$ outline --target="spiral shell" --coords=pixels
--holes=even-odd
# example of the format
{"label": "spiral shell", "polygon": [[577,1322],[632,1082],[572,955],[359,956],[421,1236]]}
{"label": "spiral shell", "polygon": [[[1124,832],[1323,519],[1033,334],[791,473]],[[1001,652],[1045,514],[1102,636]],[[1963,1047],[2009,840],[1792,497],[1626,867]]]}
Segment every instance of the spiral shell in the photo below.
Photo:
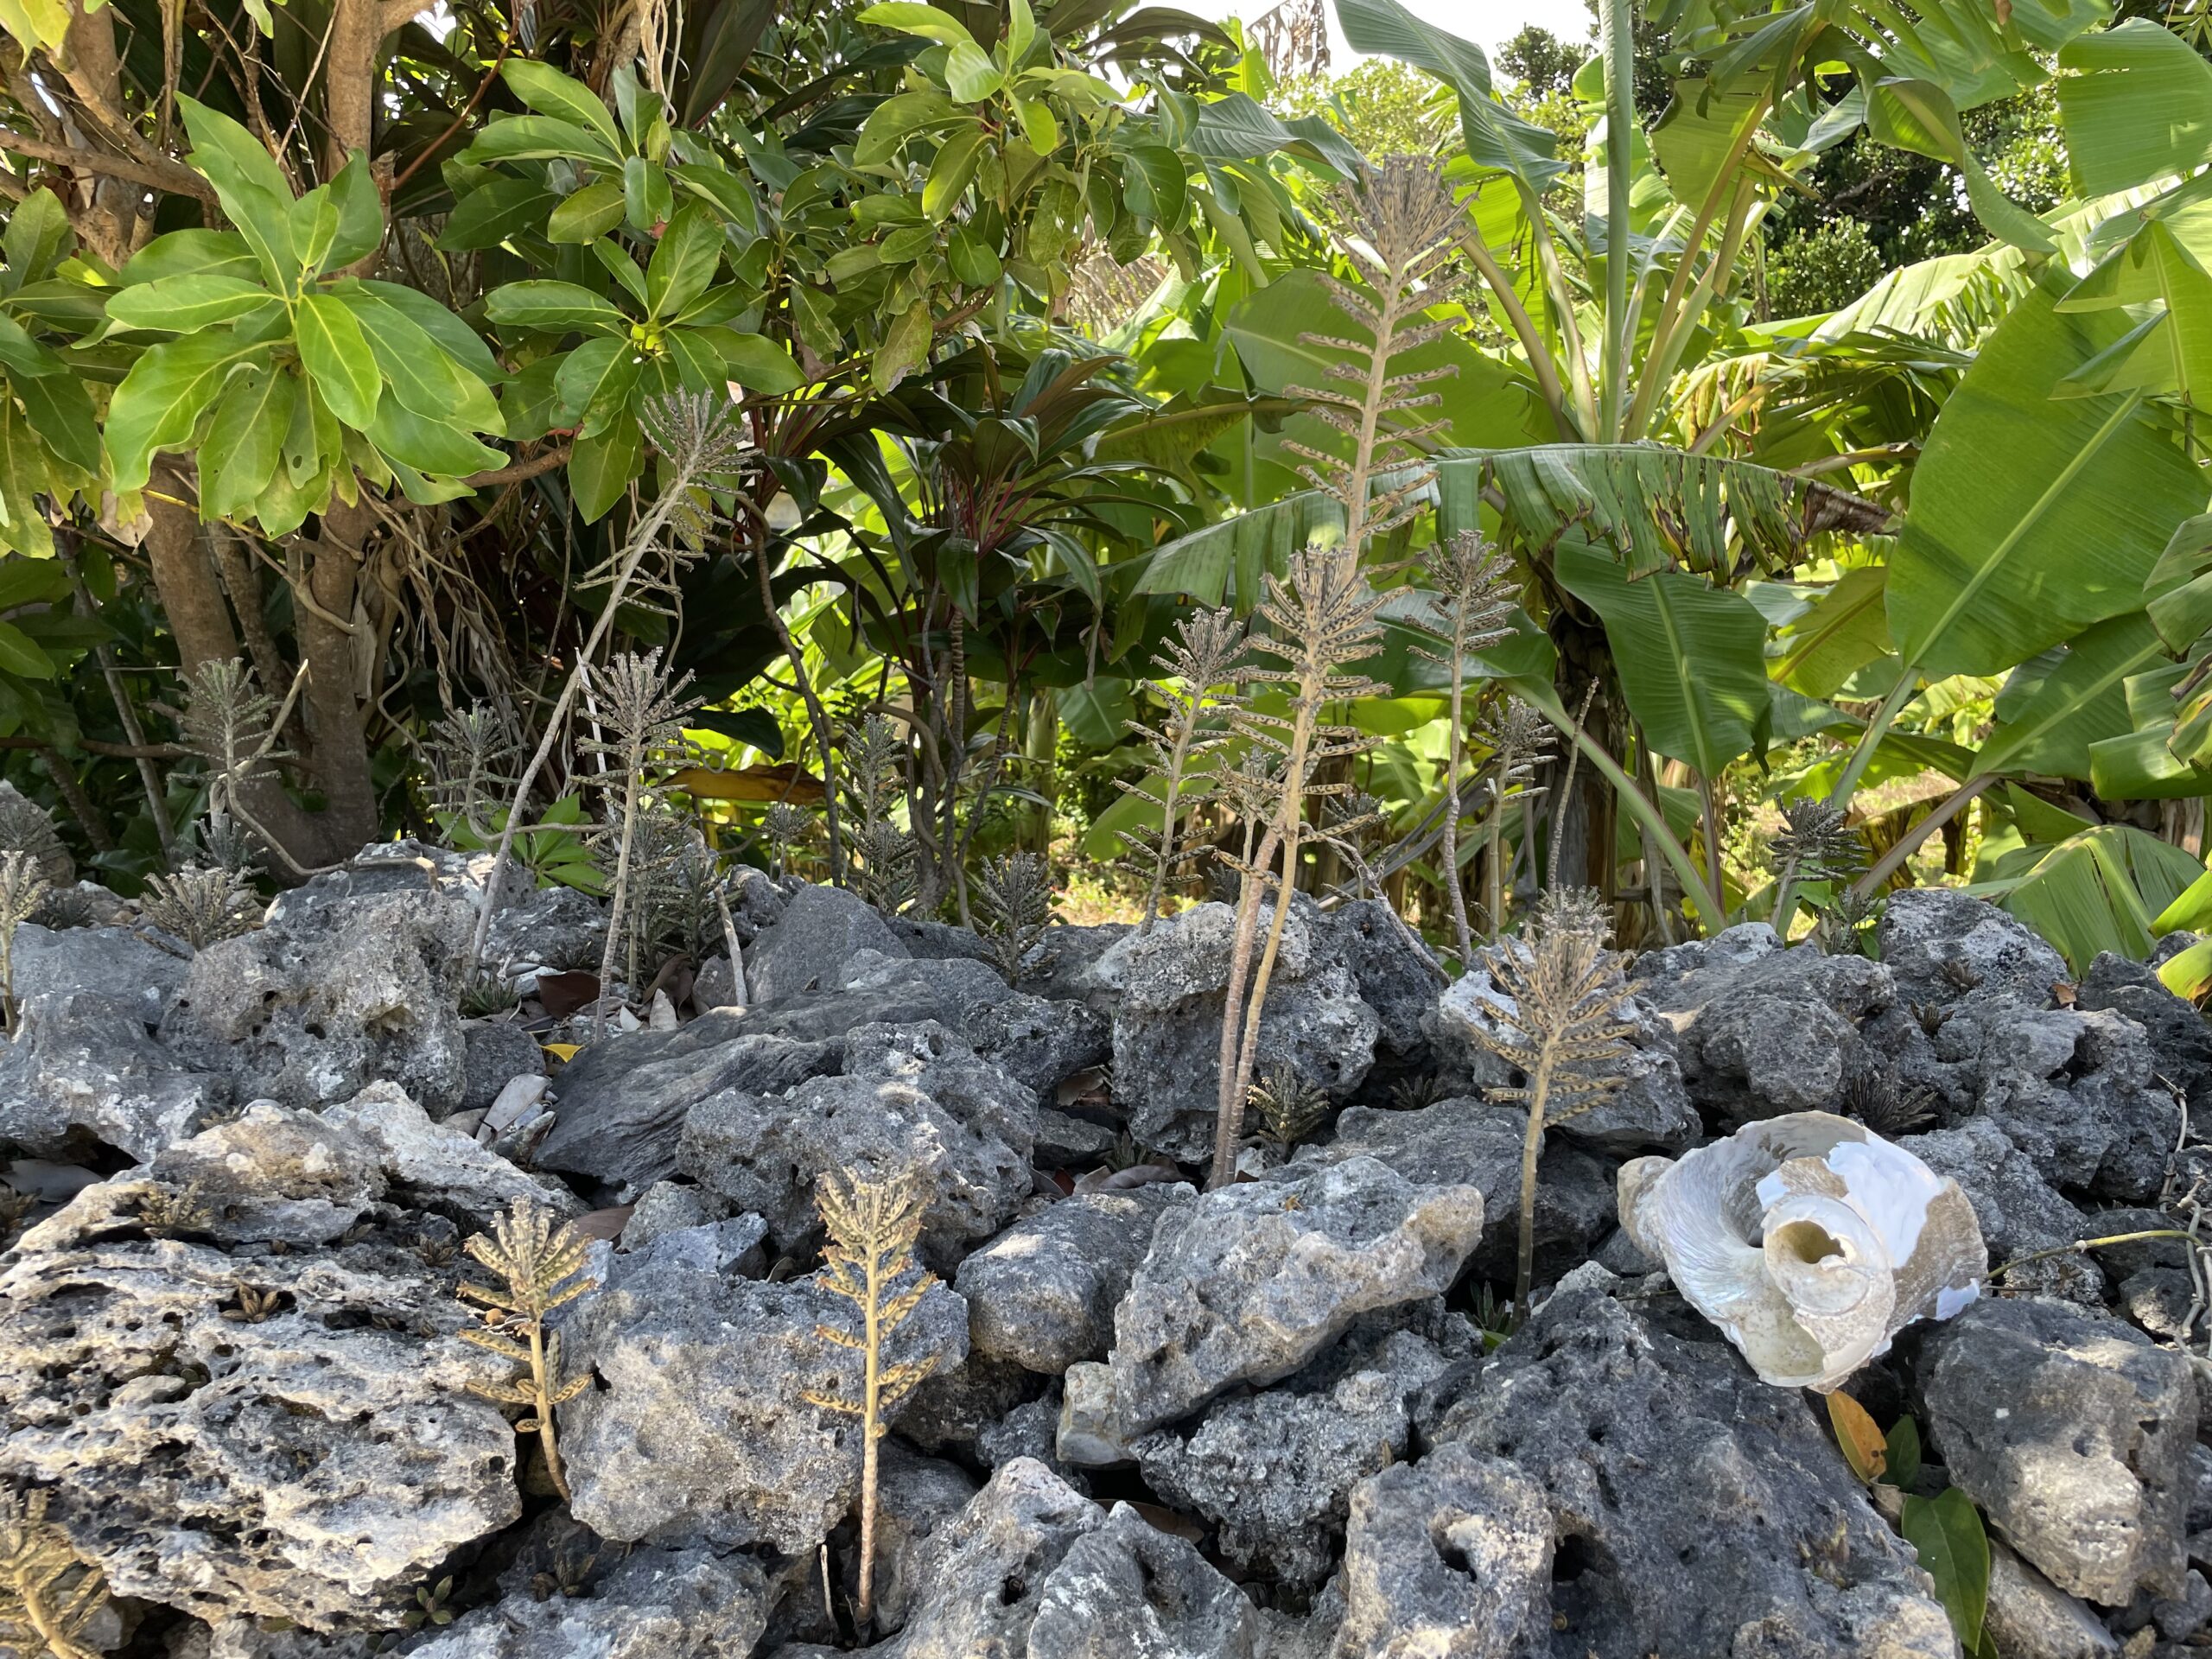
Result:
{"label": "spiral shell", "polygon": [[1888,1347],[1896,1331],[1920,1318],[1948,1319],[1977,1297],[1989,1262],[1974,1210],[1955,1183],[1855,1122],[1826,1113],[1798,1113],[1758,1122],[1676,1160],[1655,1156],[1633,1160],[1619,1171],[1618,1191],[1621,1223],[1644,1253],[1663,1262],[1677,1291],[1726,1335],[1765,1382],[1827,1391]]}

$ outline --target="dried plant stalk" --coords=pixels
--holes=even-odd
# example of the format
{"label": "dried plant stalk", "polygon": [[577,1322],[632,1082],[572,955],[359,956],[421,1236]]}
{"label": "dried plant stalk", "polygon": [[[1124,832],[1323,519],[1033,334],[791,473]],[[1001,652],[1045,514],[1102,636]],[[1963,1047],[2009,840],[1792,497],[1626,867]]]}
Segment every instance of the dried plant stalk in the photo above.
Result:
{"label": "dried plant stalk", "polygon": [[1191,857],[1179,844],[1182,826],[1190,811],[1210,793],[1197,765],[1220,749],[1226,727],[1213,716],[1224,700],[1216,696],[1216,687],[1234,683],[1243,667],[1244,627],[1226,607],[1196,612],[1179,624],[1178,637],[1165,644],[1154,662],[1163,678],[1156,686],[1169,709],[1157,729],[1132,722],[1131,732],[1150,748],[1162,782],[1156,792],[1142,782],[1117,781],[1119,788],[1154,803],[1161,811],[1158,831],[1122,832],[1135,864],[1148,877],[1146,901],[1137,931],[1147,934],[1160,911],[1168,880]]}
{"label": "dried plant stalk", "polygon": [[37,1659],[42,1653],[54,1659],[99,1659],[79,1639],[106,1600],[106,1588],[102,1571],[79,1560],[66,1532],[47,1521],[48,1493],[0,1491],[0,1642],[22,1659]]}
{"label": "dried plant stalk", "polygon": [[808,1391],[803,1397],[819,1408],[859,1419],[862,1437],[860,1552],[856,1620],[864,1630],[872,1619],[874,1540],[878,1514],[879,1444],[888,1430],[890,1415],[932,1368],[935,1360],[891,1362],[885,1357],[886,1344],[938,1281],[931,1274],[918,1269],[913,1253],[925,1217],[925,1198],[912,1173],[891,1180],[868,1183],[832,1171],[821,1178],[817,1200],[830,1237],[821,1282],[825,1290],[854,1304],[861,1322],[859,1333],[825,1325],[816,1328],[819,1338],[861,1356],[861,1374],[856,1395]]}
{"label": "dried plant stalk", "polygon": [[1522,937],[1489,946],[1481,957],[1497,994],[1475,999],[1493,1025],[1478,1034],[1480,1041],[1524,1075],[1522,1085],[1492,1090],[1495,1098],[1525,1103],[1528,1111],[1522,1164],[1516,1312],[1525,1319],[1532,1279],[1536,1174],[1545,1129],[1601,1103],[1621,1086],[1634,1023],[1618,1017],[1628,992],[1624,974],[1625,957],[1605,948],[1607,929],[1602,903],[1584,889],[1548,889]]}
{"label": "dried plant stalk", "polygon": [[1522,807],[1525,825],[1529,810],[1545,791],[1534,782],[1537,768],[1553,759],[1554,728],[1542,715],[1520,698],[1508,696],[1496,718],[1478,728],[1478,734],[1493,753],[1489,793],[1491,808],[1487,825],[1487,929],[1494,939],[1503,928],[1505,889],[1503,849],[1504,819],[1509,798]]}
{"label": "dried plant stalk", "polygon": [[557,1446],[554,1411],[589,1386],[588,1370],[563,1383],[560,1335],[544,1329],[546,1315],[595,1287],[596,1281],[582,1276],[588,1257],[588,1242],[574,1228],[529,1198],[517,1198],[510,1214],[495,1221],[492,1233],[472,1237],[465,1247],[468,1255],[505,1281],[500,1288],[463,1282],[456,1294],[483,1307],[483,1326],[463,1328],[462,1338],[512,1362],[521,1370],[504,1383],[469,1385],[472,1391],[496,1402],[523,1407],[528,1413],[516,1426],[518,1432],[537,1433],[553,1484],[564,1503],[570,1496]]}
{"label": "dried plant stalk", "polygon": [[1511,564],[1474,531],[1460,531],[1433,550],[1425,563],[1445,625],[1435,630],[1448,647],[1442,653],[1415,647],[1426,658],[1447,664],[1450,675],[1446,806],[1442,829],[1442,865],[1462,967],[1473,960],[1472,938],[1459,862],[1459,821],[1461,816],[1460,780],[1465,761],[1465,657],[1509,636],[1507,620],[1516,607],[1519,586],[1509,580]]}

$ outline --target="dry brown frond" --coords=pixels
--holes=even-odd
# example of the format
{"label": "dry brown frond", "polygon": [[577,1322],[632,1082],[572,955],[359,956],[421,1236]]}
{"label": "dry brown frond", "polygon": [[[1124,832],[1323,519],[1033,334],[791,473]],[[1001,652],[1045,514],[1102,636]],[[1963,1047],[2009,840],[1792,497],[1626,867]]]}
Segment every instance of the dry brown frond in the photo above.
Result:
{"label": "dry brown frond", "polygon": [[79,1640],[107,1599],[101,1569],[79,1560],[67,1534],[47,1521],[48,1493],[36,1491],[0,1491],[0,1645],[11,1649],[22,1659],[97,1659]]}
{"label": "dry brown frond", "polygon": [[938,1281],[918,1266],[913,1252],[925,1217],[927,1199],[913,1173],[883,1182],[866,1182],[830,1171],[817,1184],[817,1204],[830,1239],[818,1281],[825,1290],[855,1305],[861,1325],[858,1333],[824,1325],[816,1330],[820,1339],[861,1355],[861,1374],[853,1394],[808,1391],[804,1397],[818,1408],[859,1419],[862,1435],[860,1560],[856,1619],[864,1630],[871,1618],[874,1541],[878,1506],[879,1442],[888,1431],[889,1416],[932,1368],[933,1361],[890,1362],[885,1357],[886,1344]]}
{"label": "dry brown frond", "polygon": [[462,1329],[462,1338],[509,1360],[517,1370],[506,1382],[469,1385],[473,1392],[498,1403],[524,1407],[528,1414],[515,1425],[518,1433],[537,1433],[554,1486],[565,1502],[569,1495],[556,1440],[555,1408],[581,1395],[591,1382],[588,1370],[563,1383],[560,1335],[545,1329],[545,1315],[596,1287],[596,1281],[583,1276],[589,1245],[582,1235],[543,1205],[518,1197],[508,1215],[496,1221],[490,1235],[474,1236],[466,1245],[467,1254],[504,1281],[500,1287],[464,1282],[456,1291],[461,1299],[481,1305],[483,1325]]}

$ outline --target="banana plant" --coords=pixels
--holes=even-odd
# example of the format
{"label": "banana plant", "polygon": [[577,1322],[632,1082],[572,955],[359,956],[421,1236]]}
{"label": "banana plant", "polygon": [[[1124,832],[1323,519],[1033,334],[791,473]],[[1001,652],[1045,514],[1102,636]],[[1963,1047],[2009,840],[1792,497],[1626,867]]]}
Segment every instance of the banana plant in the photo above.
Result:
{"label": "banana plant", "polygon": [[505,459],[478,439],[506,429],[491,384],[502,377],[486,346],[460,319],[417,290],[346,274],[383,244],[385,217],[365,156],[358,153],[331,182],[296,198],[267,151],[241,125],[188,98],[180,98],[195,169],[210,182],[235,231],[181,230],[156,238],[126,264],[106,304],[105,340],[146,343],[111,398],[104,432],[110,487],[126,496],[144,489],[157,454],[195,452],[200,515],[253,523],[270,537],[289,533],[335,498],[354,503],[362,481],[379,489],[397,482],[412,500],[431,504],[467,493],[466,477]]}

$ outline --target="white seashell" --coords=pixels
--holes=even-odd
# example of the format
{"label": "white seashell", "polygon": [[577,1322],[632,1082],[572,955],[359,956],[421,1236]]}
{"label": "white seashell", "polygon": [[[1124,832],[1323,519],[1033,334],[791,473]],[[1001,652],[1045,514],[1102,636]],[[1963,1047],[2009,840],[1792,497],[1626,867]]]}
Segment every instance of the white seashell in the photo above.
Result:
{"label": "white seashell", "polygon": [[1765,1382],[1827,1391],[1889,1347],[1895,1332],[1918,1319],[1949,1319],[1977,1297],[1989,1262],[1974,1212],[1956,1184],[1854,1121],[1824,1113],[1798,1113],[1758,1122],[1676,1160],[1655,1156],[1632,1160],[1618,1172],[1618,1197],[1622,1225],[1646,1255],[1663,1262],[1677,1291],[1728,1337]]}

